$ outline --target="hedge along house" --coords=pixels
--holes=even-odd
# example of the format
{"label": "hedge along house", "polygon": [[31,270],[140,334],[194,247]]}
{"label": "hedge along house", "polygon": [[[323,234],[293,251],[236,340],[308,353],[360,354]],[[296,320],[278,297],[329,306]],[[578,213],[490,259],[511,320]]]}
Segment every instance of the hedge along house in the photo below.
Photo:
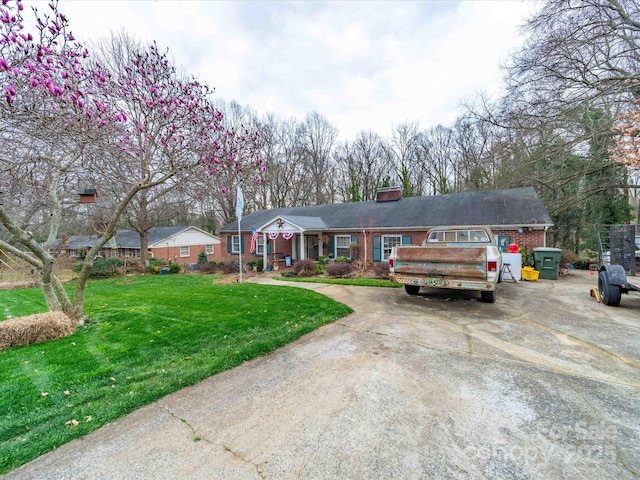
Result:
{"label": "hedge along house", "polygon": [[[176,262],[183,264],[196,263],[200,253],[204,251],[208,261],[221,261],[222,257],[219,237],[192,226],[178,226],[176,227],[153,227],[148,232],[148,249],[151,257],[161,259],[168,264]],[[105,245],[100,251],[100,255],[105,258],[116,257],[122,258],[127,257],[140,258],[141,254],[140,237],[138,232],[131,230],[119,230]],[[85,253],[97,240],[96,234],[88,236],[70,236],[66,241],[62,241],[59,249],[64,252],[70,257],[83,257]]]}
{"label": "hedge along house", "polygon": [[[316,259],[321,256],[359,258],[374,262],[386,261],[393,247],[400,244],[421,244],[429,227],[444,225],[486,225],[492,228],[500,247],[505,251],[511,242],[528,249],[546,246],[546,230],[554,224],[544,205],[532,187],[471,192],[433,196],[402,198],[400,188],[390,188],[379,190],[375,201],[281,208],[254,212],[242,218],[239,236],[237,222],[230,223],[220,230],[224,260],[236,260],[241,251],[243,263],[262,258],[266,265],[306,258]],[[252,232],[256,233],[252,243]]]}

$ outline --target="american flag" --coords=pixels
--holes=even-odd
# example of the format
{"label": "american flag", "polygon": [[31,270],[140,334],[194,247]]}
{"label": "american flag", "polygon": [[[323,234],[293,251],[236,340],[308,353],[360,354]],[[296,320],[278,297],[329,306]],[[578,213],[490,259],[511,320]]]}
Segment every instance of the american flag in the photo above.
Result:
{"label": "american flag", "polygon": [[253,253],[255,252],[258,238],[259,234],[260,233],[254,229],[256,228],[252,228],[251,234],[250,252]]}

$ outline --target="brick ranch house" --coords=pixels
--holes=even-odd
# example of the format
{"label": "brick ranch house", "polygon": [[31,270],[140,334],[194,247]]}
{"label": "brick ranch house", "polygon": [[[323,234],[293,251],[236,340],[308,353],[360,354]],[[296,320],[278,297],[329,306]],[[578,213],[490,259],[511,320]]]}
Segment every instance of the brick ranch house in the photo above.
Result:
{"label": "brick ranch house", "polygon": [[[546,246],[546,230],[553,225],[549,214],[532,186],[519,188],[420,197],[402,198],[400,188],[390,188],[378,190],[376,201],[371,201],[284,208],[256,211],[241,219],[239,236],[237,220],[220,229],[222,259],[236,261],[241,251],[243,263],[262,258],[265,265],[278,264],[306,258],[316,259],[324,255],[333,258],[340,256],[361,258],[371,262],[386,262],[393,246],[401,244],[421,244],[429,227],[443,225],[487,225],[492,229],[500,247],[505,251],[510,242],[529,249]],[[254,252],[250,251],[252,232],[257,233]]]}
{"label": "brick ranch house", "polygon": [[[178,226],[176,227],[153,227],[148,232],[148,250],[151,257],[161,259],[167,263],[179,263],[183,265],[197,262],[199,253],[204,251],[209,261],[221,261],[221,242],[219,237],[193,226]],[[100,256],[105,258],[118,257],[122,258],[127,257],[140,258],[141,254],[139,234],[132,230],[119,230],[105,245],[100,251]],[[75,235],[62,240],[58,249],[68,257],[81,259],[85,253],[97,240],[97,235]]]}

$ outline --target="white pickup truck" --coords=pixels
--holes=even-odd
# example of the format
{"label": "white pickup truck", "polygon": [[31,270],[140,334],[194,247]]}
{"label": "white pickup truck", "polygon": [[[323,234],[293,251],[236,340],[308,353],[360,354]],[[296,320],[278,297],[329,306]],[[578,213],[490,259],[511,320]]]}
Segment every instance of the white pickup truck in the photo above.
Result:
{"label": "white pickup truck", "polygon": [[431,228],[428,232],[422,246],[398,246],[393,249],[389,258],[389,276],[392,281],[404,284],[407,294],[418,295],[420,287],[456,289],[480,291],[482,301],[493,303],[496,298],[496,285],[500,280],[502,264],[501,255],[491,230],[484,226],[444,226]]}

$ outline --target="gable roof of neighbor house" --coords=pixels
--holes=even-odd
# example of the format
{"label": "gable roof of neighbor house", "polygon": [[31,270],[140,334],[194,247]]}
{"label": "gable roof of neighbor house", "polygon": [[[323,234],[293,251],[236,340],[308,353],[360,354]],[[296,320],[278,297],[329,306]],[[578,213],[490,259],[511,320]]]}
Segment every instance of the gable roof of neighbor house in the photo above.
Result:
{"label": "gable roof of neighbor house", "polygon": [[[205,234],[218,240],[217,236],[193,226],[177,226],[175,227],[153,227],[148,232],[148,242],[149,246],[164,241],[168,239],[172,239],[184,232],[192,230]],[[138,232],[131,230],[118,230],[112,238],[105,244],[104,248],[140,248],[140,237]],[[69,237],[64,249],[71,249],[90,248],[98,239],[98,235],[73,235]]]}
{"label": "gable roof of neighbor house", "polygon": [[[174,237],[183,231],[190,229],[192,227],[179,226],[177,227],[154,227],[148,230],[148,244],[150,245],[159,242],[168,238]],[[131,230],[118,230],[115,235],[117,245],[121,248],[140,248],[140,235],[137,231]]]}
{"label": "gable roof of neighbor house", "polygon": [[[399,200],[382,202],[370,201],[272,209],[254,212],[241,219],[241,229],[245,231],[264,226],[275,218],[285,218],[291,222],[308,230],[350,230],[366,228],[419,230],[438,225],[487,225],[493,227],[541,227],[554,225],[551,218],[533,187],[458,193],[432,196],[401,198]],[[226,233],[237,232],[237,221],[224,226],[219,232]],[[307,219],[306,223],[314,225],[307,229],[302,219]]]}

